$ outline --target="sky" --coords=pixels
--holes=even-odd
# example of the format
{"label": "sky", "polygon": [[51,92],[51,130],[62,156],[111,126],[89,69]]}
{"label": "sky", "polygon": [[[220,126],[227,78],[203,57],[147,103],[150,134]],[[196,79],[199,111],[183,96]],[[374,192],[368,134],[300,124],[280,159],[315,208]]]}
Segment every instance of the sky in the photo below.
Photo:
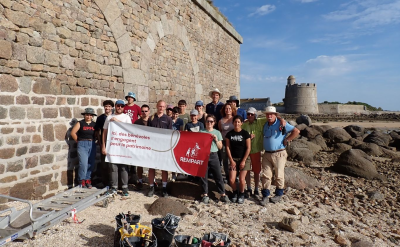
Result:
{"label": "sky", "polygon": [[341,0],[214,0],[213,4],[225,15],[236,30],[243,38],[243,43],[240,47],[240,72],[241,98],[263,98],[270,97],[272,103],[282,102],[288,75],[295,75],[297,83],[316,83],[318,102],[329,101],[337,101],[344,103],[351,101],[365,102],[375,107],[380,107],[385,110],[400,111],[400,0],[353,0],[349,1]]}

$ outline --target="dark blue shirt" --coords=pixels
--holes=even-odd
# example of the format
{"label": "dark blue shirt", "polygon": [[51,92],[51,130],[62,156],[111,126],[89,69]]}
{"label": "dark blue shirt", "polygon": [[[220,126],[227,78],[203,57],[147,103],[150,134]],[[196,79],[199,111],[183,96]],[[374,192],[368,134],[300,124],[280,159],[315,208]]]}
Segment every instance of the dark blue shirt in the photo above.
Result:
{"label": "dark blue shirt", "polygon": [[173,130],[181,130],[181,126],[185,125],[184,124],[184,122],[181,118],[177,118],[175,122],[175,124],[173,121],[172,126]]}
{"label": "dark blue shirt", "polygon": [[198,122],[195,124],[192,122],[188,122],[185,126],[185,130],[191,132],[198,132],[205,129],[203,124],[202,122]]}
{"label": "dark blue shirt", "polygon": [[164,114],[160,117],[159,118],[157,114],[155,114],[151,116],[150,117],[147,124],[148,126],[153,127],[167,129],[172,129],[172,119],[168,116],[165,114]]}
{"label": "dark blue shirt", "polygon": [[213,104],[212,102],[206,105],[206,113],[209,114],[213,114],[216,118],[216,122],[217,124],[222,117],[221,112],[220,112],[224,104],[221,102],[216,103],[218,104]]}
{"label": "dark blue shirt", "polygon": [[241,108],[237,108],[237,115],[241,116],[243,119],[244,120],[248,119],[247,118],[247,115],[246,110],[245,110]]}

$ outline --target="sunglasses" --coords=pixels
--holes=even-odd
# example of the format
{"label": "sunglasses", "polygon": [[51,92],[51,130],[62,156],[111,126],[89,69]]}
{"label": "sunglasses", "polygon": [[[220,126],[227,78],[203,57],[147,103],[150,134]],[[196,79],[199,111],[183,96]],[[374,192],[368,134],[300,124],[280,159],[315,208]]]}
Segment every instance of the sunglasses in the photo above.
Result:
{"label": "sunglasses", "polygon": [[123,109],[124,105],[116,105],[116,107],[122,107]]}
{"label": "sunglasses", "polygon": [[208,120],[205,122],[210,123],[214,123],[214,121]]}
{"label": "sunglasses", "polygon": [[140,111],[144,113],[149,111],[147,111],[141,110],[143,111]]}
{"label": "sunglasses", "polygon": [[249,113],[246,114],[249,116],[253,116],[255,114]]}

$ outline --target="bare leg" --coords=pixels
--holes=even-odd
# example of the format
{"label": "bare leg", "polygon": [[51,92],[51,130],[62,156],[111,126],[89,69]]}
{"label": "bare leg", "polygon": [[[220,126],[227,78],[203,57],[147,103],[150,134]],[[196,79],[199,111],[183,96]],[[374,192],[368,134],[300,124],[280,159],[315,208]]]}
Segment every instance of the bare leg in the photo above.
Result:
{"label": "bare leg", "polygon": [[148,175],[149,177],[149,182],[150,186],[153,186],[154,184],[155,170],[153,169],[149,169]]}
{"label": "bare leg", "polygon": [[240,193],[244,193],[245,187],[245,180],[247,172],[247,170],[242,170],[241,172],[240,170],[239,179],[239,185]]}
{"label": "bare leg", "polygon": [[232,188],[233,191],[236,191],[237,190],[236,185],[236,177],[237,171],[235,170],[231,171],[229,171],[229,183]]}

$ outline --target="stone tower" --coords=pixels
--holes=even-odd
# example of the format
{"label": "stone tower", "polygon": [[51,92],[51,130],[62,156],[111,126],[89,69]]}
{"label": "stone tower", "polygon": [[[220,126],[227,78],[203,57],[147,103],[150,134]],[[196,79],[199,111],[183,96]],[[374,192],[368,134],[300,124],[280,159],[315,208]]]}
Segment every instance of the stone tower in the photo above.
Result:
{"label": "stone tower", "polygon": [[285,107],[285,113],[315,114],[319,113],[318,109],[317,94],[317,88],[315,83],[307,83],[297,84],[294,76],[290,75],[287,80],[287,83],[285,93],[285,98],[283,99]]}

